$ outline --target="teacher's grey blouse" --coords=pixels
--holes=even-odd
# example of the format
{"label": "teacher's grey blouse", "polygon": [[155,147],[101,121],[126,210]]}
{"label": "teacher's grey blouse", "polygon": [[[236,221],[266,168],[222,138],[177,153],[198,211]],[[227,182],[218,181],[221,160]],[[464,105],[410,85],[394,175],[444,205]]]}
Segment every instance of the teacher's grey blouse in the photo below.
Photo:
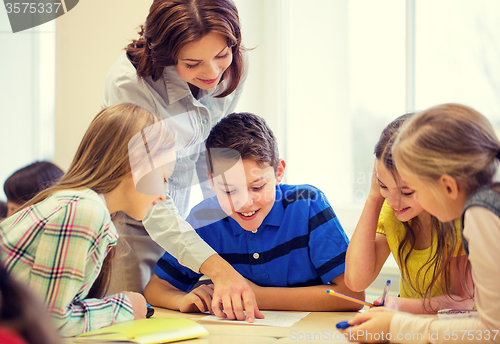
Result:
{"label": "teacher's grey blouse", "polygon": [[[150,237],[171,254],[178,259],[180,263],[197,272],[204,261],[216,252],[202,240],[184,219],[188,212],[190,188],[196,170],[200,180],[206,179],[206,167],[204,153],[200,153],[200,144],[206,140],[212,127],[222,118],[233,112],[240,97],[247,72],[247,68],[237,89],[227,97],[216,99],[213,95],[216,89],[200,90],[198,100],[193,96],[188,85],[177,73],[174,66],[164,67],[163,77],[154,82],[151,77],[141,78],[137,74],[135,69],[124,52],[107,74],[102,102],[103,107],[125,102],[134,103],[165,118],[183,114],[182,135],[178,136],[182,144],[190,150],[187,158],[178,159],[173,175],[168,179],[168,192],[166,200],[156,205],[143,222]],[[212,195],[205,187],[203,191],[205,196]]]}

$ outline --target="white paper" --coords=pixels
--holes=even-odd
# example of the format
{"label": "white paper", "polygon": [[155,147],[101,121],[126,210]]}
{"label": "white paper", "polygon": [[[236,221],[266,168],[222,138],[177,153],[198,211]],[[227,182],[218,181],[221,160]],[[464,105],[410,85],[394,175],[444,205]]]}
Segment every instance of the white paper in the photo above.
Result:
{"label": "white paper", "polygon": [[266,317],[263,319],[254,319],[254,323],[248,323],[247,321],[243,321],[224,319],[218,317],[214,315],[210,315],[202,318],[194,319],[199,321],[200,320],[207,321],[228,323],[229,322],[236,323],[239,325],[264,325],[286,327],[291,327],[292,325],[308,315],[311,312],[299,312],[277,311],[260,311]]}

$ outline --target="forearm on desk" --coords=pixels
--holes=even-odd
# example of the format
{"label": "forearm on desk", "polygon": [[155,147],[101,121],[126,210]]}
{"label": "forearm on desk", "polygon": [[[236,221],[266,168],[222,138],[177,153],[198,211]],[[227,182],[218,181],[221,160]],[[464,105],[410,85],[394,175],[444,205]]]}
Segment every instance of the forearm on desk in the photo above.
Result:
{"label": "forearm on desk", "polygon": [[470,299],[465,299],[459,295],[451,295],[451,297],[447,295],[442,295],[427,299],[420,299],[396,298],[398,305],[398,310],[415,314],[436,314],[439,309],[472,309],[474,305],[474,300]]}
{"label": "forearm on desk", "polygon": [[160,278],[154,273],[150,281],[147,285],[144,291],[144,295],[148,303],[154,306],[175,310],[179,310],[178,303],[180,298],[188,294],[174,287],[169,283],[165,281]]}
{"label": "forearm on desk", "polygon": [[[362,305],[327,294],[326,290],[330,289],[359,299],[364,300],[365,296],[365,292],[353,292],[344,285],[337,285],[334,283],[327,285],[321,285],[305,287],[261,287],[254,284],[250,284],[256,296],[260,309],[302,311],[357,311],[364,307]],[[338,276],[343,279],[343,275]]]}

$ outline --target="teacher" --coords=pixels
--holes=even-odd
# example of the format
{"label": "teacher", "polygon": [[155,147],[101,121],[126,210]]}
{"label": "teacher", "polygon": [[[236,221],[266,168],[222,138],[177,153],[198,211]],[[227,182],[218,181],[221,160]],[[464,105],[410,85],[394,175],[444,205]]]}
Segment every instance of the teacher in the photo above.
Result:
{"label": "teacher", "polygon": [[[138,39],[132,41],[109,71],[105,81],[102,107],[125,102],[137,104],[166,119],[178,118],[177,139],[185,149],[182,158],[178,155],[173,175],[168,179],[166,200],[157,204],[142,223],[122,214],[122,225],[117,226],[121,237],[131,249],[117,258],[116,269],[112,276],[111,288],[142,292],[150,278],[157,261],[166,250],[186,266],[211,278],[215,286],[212,307],[217,316],[241,320],[245,319],[244,309],[247,314],[247,321],[252,322],[255,317],[263,317],[257,306],[253,292],[245,279],[240,275],[190,228],[184,219],[188,211],[190,188],[195,173],[200,182],[207,181],[205,155],[201,148],[211,129],[220,119],[233,111],[240,97],[247,70],[245,65],[238,12],[231,0],[154,0],[145,24],[141,28]],[[212,196],[207,188],[203,188],[204,197]]]}

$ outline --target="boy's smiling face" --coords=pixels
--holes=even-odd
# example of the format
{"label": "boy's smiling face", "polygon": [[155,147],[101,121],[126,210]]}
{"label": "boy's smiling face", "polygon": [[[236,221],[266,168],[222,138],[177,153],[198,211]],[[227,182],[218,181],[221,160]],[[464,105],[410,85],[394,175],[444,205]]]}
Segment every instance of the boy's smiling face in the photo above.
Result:
{"label": "boy's smiling face", "polygon": [[217,174],[217,161],[214,161],[214,177],[211,181],[212,187],[216,193],[218,201],[223,211],[232,218],[244,229],[248,231],[256,230],[262,223],[264,219],[269,213],[274,205],[276,194],[275,186],[281,182],[284,173],[285,165],[283,160],[279,160],[277,171],[267,163],[262,166],[250,159],[233,160],[231,168],[227,170],[222,174]]}

